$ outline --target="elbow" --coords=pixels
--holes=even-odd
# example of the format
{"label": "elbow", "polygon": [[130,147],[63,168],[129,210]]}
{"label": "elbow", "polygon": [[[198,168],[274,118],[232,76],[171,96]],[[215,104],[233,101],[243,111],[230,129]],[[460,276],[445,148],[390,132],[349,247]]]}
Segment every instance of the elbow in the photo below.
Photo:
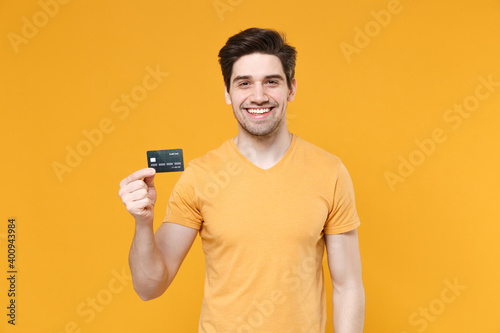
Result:
{"label": "elbow", "polygon": [[167,287],[165,283],[158,285],[153,286],[149,285],[136,285],[134,282],[134,289],[136,293],[142,301],[149,301],[155,299],[159,297],[166,291]]}
{"label": "elbow", "polygon": [[332,281],[333,287],[334,292],[339,293],[346,293],[346,292],[359,294],[363,296],[363,298],[365,294],[364,287],[362,280],[358,279],[354,280],[341,282]]}
{"label": "elbow", "polygon": [[334,303],[339,303],[351,302],[357,308],[364,313],[365,301],[366,303],[366,297],[364,287],[362,283],[361,284],[339,285],[334,285],[333,292],[333,299]]}
{"label": "elbow", "polygon": [[161,296],[166,290],[171,281],[169,281],[168,276],[165,269],[159,274],[151,275],[147,275],[143,272],[136,272],[132,269],[132,282],[135,293],[137,294],[142,301],[147,301],[155,299]]}
{"label": "elbow", "polygon": [[156,296],[148,294],[141,293],[137,292],[137,293],[139,297],[142,301],[147,301],[152,300],[158,297],[159,296]]}
{"label": "elbow", "polygon": [[164,291],[160,292],[156,291],[153,291],[139,290],[135,288],[136,293],[142,301],[149,301],[157,298],[162,295]]}

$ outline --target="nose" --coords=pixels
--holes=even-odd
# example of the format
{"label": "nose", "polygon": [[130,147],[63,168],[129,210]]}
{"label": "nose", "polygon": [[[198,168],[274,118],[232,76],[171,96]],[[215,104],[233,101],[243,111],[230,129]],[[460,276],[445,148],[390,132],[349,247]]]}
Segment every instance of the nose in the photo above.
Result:
{"label": "nose", "polygon": [[269,101],[269,99],[265,91],[264,87],[260,84],[255,84],[252,93],[250,97],[250,101],[257,104],[261,104]]}

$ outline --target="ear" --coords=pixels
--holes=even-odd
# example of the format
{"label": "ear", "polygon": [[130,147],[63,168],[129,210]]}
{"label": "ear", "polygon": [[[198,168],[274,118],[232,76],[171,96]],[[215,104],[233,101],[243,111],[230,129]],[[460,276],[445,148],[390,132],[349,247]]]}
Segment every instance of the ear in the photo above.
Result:
{"label": "ear", "polygon": [[227,105],[231,105],[232,104],[231,97],[228,91],[226,84],[224,84],[225,92],[225,100]]}
{"label": "ear", "polygon": [[291,87],[288,94],[287,101],[292,102],[294,99],[297,87],[297,82],[295,78],[293,78],[291,82]]}

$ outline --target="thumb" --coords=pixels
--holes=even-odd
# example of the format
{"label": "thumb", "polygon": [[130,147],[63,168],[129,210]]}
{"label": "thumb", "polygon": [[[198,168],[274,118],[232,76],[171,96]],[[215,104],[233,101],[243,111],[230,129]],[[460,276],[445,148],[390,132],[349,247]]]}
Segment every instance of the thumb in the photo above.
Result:
{"label": "thumb", "polygon": [[149,186],[147,187],[154,187],[154,179],[156,172],[156,170],[152,168],[149,168],[148,176],[147,176],[144,178],[144,182]]}

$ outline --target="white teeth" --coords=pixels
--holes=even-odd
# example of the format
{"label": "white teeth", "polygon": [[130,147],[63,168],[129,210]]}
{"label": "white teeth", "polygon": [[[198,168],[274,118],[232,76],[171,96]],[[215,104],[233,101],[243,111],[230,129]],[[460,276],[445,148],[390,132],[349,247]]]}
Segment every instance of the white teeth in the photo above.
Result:
{"label": "white teeth", "polygon": [[254,114],[260,114],[269,112],[271,109],[272,108],[268,108],[264,109],[246,109],[249,113]]}

